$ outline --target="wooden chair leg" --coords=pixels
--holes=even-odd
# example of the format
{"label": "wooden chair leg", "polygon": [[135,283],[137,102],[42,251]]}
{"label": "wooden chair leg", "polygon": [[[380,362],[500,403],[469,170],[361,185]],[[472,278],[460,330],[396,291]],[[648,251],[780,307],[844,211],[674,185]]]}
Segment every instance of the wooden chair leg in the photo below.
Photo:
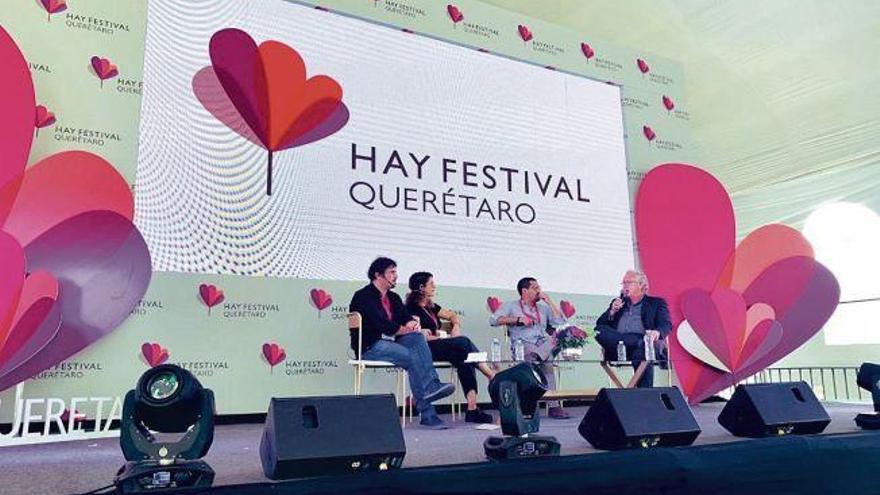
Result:
{"label": "wooden chair leg", "polygon": [[602,368],[617,388],[624,388],[622,383],[617,376],[615,371],[609,366],[607,362],[601,362],[601,366]]}
{"label": "wooden chair leg", "polygon": [[634,388],[638,383],[647,368],[648,365],[653,365],[653,362],[646,361],[642,361],[637,368],[626,388]]}

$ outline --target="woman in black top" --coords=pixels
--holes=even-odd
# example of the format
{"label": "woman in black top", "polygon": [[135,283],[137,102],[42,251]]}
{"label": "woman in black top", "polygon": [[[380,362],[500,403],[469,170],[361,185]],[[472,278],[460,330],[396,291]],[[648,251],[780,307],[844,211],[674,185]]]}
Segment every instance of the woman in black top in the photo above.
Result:
{"label": "woman in black top", "polygon": [[[435,286],[432,274],[427,272],[417,272],[409,278],[409,287],[411,291],[407,296],[406,303],[408,313],[418,317],[427,340],[434,361],[448,361],[455,367],[467,400],[466,422],[475,423],[493,423],[493,417],[477,408],[477,387],[475,370],[479,369],[490,381],[495,373],[486,363],[464,363],[469,353],[479,351],[469,338],[460,334],[460,320],[457,314],[434,303]],[[440,337],[441,320],[448,320],[453,324],[448,338]]]}

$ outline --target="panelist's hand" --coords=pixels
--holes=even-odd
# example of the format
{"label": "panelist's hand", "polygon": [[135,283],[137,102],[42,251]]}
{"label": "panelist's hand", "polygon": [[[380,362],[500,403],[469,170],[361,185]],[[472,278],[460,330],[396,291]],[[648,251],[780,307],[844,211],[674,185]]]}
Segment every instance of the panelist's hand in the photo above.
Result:
{"label": "panelist's hand", "polygon": [[624,301],[620,298],[615,298],[612,303],[611,306],[611,313],[612,315],[618,312],[624,305]]}
{"label": "panelist's hand", "polygon": [[551,300],[549,296],[545,292],[541,291],[539,295],[539,299],[549,304],[551,304]]}
{"label": "panelist's hand", "polygon": [[524,315],[520,317],[520,320],[524,326],[531,326],[535,324],[535,323],[534,319],[529,316],[525,315]]}
{"label": "panelist's hand", "polygon": [[415,320],[409,320],[404,327],[407,331],[408,332],[413,332],[420,331],[421,327],[419,321]]}
{"label": "panelist's hand", "polygon": [[645,335],[650,337],[651,341],[655,341],[660,338],[661,334],[659,331],[655,330],[645,330]]}

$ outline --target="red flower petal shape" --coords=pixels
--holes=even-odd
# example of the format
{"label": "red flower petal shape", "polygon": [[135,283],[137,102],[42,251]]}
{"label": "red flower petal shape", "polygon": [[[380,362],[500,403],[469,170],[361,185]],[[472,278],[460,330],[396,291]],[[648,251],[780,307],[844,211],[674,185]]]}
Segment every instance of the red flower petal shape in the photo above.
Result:
{"label": "red flower petal shape", "polygon": [[36,237],[62,222],[84,212],[98,210],[113,211],[130,220],[133,218],[133,199],[128,185],[119,173],[104,159],[91,153],[80,151],[68,151],[51,155],[28,169],[18,195],[3,229],[17,238],[21,245],[26,246]]}
{"label": "red flower petal shape", "polygon": [[34,90],[27,64],[18,47],[2,26],[0,26],[0,65],[3,69],[3,75],[0,79],[0,113],[2,120],[0,127],[0,199],[0,226],[4,222],[17,193],[29,155],[33,138],[33,123],[35,104]]}
{"label": "red flower petal shape", "polygon": [[1,350],[8,337],[15,316],[25,279],[25,263],[24,252],[21,246],[12,236],[0,231],[0,348]]}
{"label": "red flower petal shape", "polygon": [[735,247],[735,224],[732,204],[722,185],[710,174],[693,166],[680,164],[663,164],[648,172],[640,187],[636,199],[636,228],[642,266],[649,277],[652,292],[667,298],[674,328],[682,320],[679,297],[687,290],[697,288],[710,291],[714,288],[722,270]]}

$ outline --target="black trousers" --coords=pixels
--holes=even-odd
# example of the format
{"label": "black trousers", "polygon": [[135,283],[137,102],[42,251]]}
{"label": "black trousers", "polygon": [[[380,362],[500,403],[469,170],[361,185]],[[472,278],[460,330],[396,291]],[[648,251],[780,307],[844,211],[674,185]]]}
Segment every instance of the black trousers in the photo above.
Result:
{"label": "black trousers", "polygon": [[[644,335],[632,333],[621,333],[609,326],[605,325],[601,325],[595,328],[598,333],[595,340],[603,347],[606,358],[608,361],[616,360],[618,343],[622,341],[626,347],[626,351],[627,355],[630,359],[634,372],[641,362],[645,361],[644,342]],[[643,388],[653,387],[653,376],[654,372],[653,365],[648,365],[636,386]]]}
{"label": "black trousers", "polygon": [[455,367],[465,395],[472,390],[476,392],[477,386],[475,371],[477,366],[476,363],[464,363],[467,357],[468,353],[479,351],[469,338],[464,336],[459,336],[450,338],[431,340],[428,343],[434,361],[448,361]]}

